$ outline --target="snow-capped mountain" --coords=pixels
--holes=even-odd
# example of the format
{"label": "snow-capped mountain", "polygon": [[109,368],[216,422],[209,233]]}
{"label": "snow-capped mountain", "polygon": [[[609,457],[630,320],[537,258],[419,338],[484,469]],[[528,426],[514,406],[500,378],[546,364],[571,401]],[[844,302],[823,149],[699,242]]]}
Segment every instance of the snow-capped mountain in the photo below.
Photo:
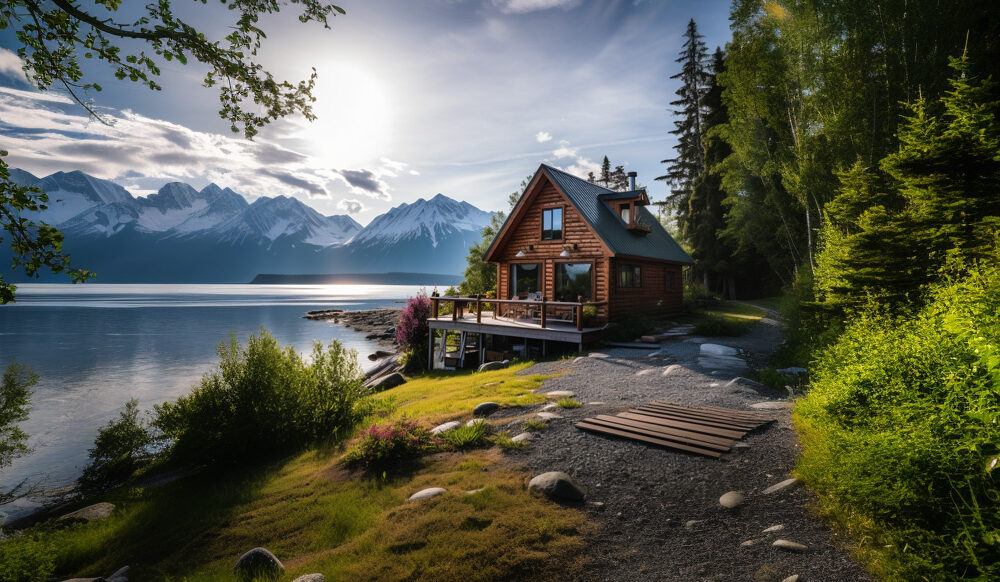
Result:
{"label": "snow-capped mountain", "polygon": [[235,191],[212,184],[199,191],[187,184],[173,181],[147,197],[135,197],[119,185],[79,172],[59,172],[41,179],[21,170],[11,169],[11,178],[19,184],[38,186],[49,195],[48,209],[28,217],[58,227],[66,236],[65,250],[70,253],[73,263],[98,273],[101,282],[246,282],[259,273],[309,274],[401,272],[462,273],[467,248],[479,240],[481,228],[489,222],[491,215],[467,203],[454,200],[440,194],[431,199],[397,206],[363,227],[347,215],[325,216],[298,200],[284,195],[260,198],[251,203]]}

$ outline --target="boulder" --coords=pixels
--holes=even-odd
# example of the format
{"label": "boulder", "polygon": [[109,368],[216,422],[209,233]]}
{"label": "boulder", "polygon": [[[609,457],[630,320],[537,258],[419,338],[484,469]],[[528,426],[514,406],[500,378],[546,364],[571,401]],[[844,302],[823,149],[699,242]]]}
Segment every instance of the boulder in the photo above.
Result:
{"label": "boulder", "polygon": [[66,514],[58,518],[56,522],[84,522],[99,521],[107,519],[115,509],[115,505],[107,502],[100,502]]}
{"label": "boulder", "polygon": [[509,361],[496,361],[483,363],[478,369],[479,372],[491,371],[496,370],[504,369],[509,367]]}
{"label": "boulder", "polygon": [[416,492],[409,497],[409,501],[420,501],[428,499],[447,493],[446,489],[439,487],[432,487]]}
{"label": "boulder", "polygon": [[374,361],[394,355],[392,353],[387,351],[381,350],[377,350],[368,356],[368,360]]}
{"label": "boulder", "polygon": [[236,578],[241,582],[257,582],[261,580],[271,582],[278,580],[284,571],[284,567],[278,558],[268,550],[262,547],[257,547],[246,552],[238,559],[233,569]]}
{"label": "boulder", "polygon": [[463,423],[456,421],[452,421],[436,426],[431,430],[431,434],[436,435],[459,427]]}
{"label": "boulder", "polygon": [[767,488],[762,492],[765,494],[771,494],[779,492],[793,487],[799,483],[798,479],[794,478],[790,478],[780,482]]}
{"label": "boulder", "polygon": [[512,442],[530,442],[533,438],[533,434],[529,432],[523,432],[511,438]]}
{"label": "boulder", "polygon": [[585,491],[567,474],[563,472],[553,471],[537,475],[529,481],[528,488],[533,494],[542,495],[556,501],[582,501],[585,497]]}
{"label": "boulder", "polygon": [[495,402],[483,402],[476,406],[473,411],[474,416],[479,417],[486,417],[494,413],[500,409],[500,405]]}
{"label": "boulder", "polygon": [[312,574],[308,574],[298,577],[291,582],[327,582],[323,574],[314,573]]}
{"label": "boulder", "polygon": [[773,542],[771,546],[789,551],[796,552],[802,552],[807,550],[807,546],[802,544],[787,540],[783,539],[778,539]]}
{"label": "boulder", "polygon": [[745,497],[740,491],[731,491],[722,495],[719,499],[719,505],[728,509],[734,509],[742,506],[745,502]]}
{"label": "boulder", "polygon": [[747,362],[738,356],[703,355],[698,358],[698,365],[704,368],[711,369],[726,370],[735,372],[744,371],[747,367]]}
{"label": "boulder", "polygon": [[407,381],[404,376],[398,372],[394,372],[392,373],[377,379],[370,384],[370,389],[374,392],[378,392],[390,389],[403,384]]}

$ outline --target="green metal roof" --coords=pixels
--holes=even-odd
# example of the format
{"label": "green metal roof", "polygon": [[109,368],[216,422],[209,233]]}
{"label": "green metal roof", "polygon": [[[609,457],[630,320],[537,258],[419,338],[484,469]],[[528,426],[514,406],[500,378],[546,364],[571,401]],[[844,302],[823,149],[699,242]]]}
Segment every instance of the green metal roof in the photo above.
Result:
{"label": "green metal roof", "polygon": [[602,187],[542,163],[541,168],[568,198],[579,213],[591,226],[615,255],[628,255],[690,264],[694,261],[667,232],[656,217],[643,206],[635,206],[636,217],[641,223],[651,227],[651,231],[645,234],[629,231],[625,222],[602,200],[608,198],[617,198],[619,193]]}

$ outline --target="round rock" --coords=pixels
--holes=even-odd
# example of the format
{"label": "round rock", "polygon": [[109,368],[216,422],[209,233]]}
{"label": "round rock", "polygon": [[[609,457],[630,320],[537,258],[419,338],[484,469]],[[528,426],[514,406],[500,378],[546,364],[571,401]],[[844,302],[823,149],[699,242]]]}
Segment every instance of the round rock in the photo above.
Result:
{"label": "round rock", "polygon": [[62,522],[84,522],[99,521],[107,519],[112,514],[115,509],[115,505],[107,502],[100,502],[66,514],[58,518],[57,521]]}
{"label": "round rock", "polygon": [[782,582],[801,582],[802,580],[801,576],[797,574],[796,574],[789,576],[782,580]]}
{"label": "round rock", "polygon": [[533,434],[529,432],[523,432],[511,438],[512,442],[530,442],[533,438]]}
{"label": "round rock", "polygon": [[742,506],[745,502],[745,497],[740,491],[731,491],[722,495],[719,499],[719,505],[728,509],[734,509]]}
{"label": "round rock", "polygon": [[763,530],[763,533],[772,533],[783,530],[786,527],[782,524],[778,524],[778,525],[771,526]]}
{"label": "round rock", "polygon": [[762,492],[765,494],[771,494],[775,493],[791,488],[795,486],[799,483],[798,479],[794,478],[790,478],[780,482],[767,488]]}
{"label": "round rock", "polygon": [[575,392],[567,390],[558,390],[554,391],[546,392],[545,396],[549,398],[556,398],[573,397],[575,396]]}
{"label": "round rock", "polygon": [[537,475],[529,481],[528,488],[533,494],[546,496],[550,499],[558,501],[582,501],[585,497],[585,491],[565,472],[553,471]]}
{"label": "round rock", "polygon": [[272,582],[276,581],[284,573],[284,567],[278,558],[268,550],[262,547],[257,547],[246,552],[238,559],[233,569],[236,577],[240,582],[255,582],[261,580]]}
{"label": "round rock", "polygon": [[439,487],[434,487],[432,488],[428,488],[415,493],[409,497],[409,501],[420,501],[432,498],[443,494],[447,492],[446,489]]}
{"label": "round rock", "polygon": [[327,582],[323,574],[314,573],[312,574],[308,574],[298,577],[291,582]]}
{"label": "round rock", "polygon": [[562,416],[551,412],[540,412],[536,414],[540,418],[544,420],[549,420],[562,419]]}
{"label": "round rock", "polygon": [[431,434],[439,434],[459,427],[463,423],[456,421],[452,421],[436,426],[431,430]]}
{"label": "round rock", "polygon": [[476,406],[473,411],[474,416],[481,417],[486,417],[496,412],[500,409],[500,405],[495,402],[483,402]]}

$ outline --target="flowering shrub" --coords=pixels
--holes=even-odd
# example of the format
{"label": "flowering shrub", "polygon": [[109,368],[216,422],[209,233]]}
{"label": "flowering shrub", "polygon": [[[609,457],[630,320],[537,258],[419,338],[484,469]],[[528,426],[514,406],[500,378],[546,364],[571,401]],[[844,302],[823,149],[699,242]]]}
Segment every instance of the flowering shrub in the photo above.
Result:
{"label": "flowering shrub", "polygon": [[389,470],[424,453],[436,450],[440,443],[427,429],[420,426],[414,421],[401,420],[391,424],[373,425],[361,432],[361,441],[344,456],[344,463],[350,467],[360,467],[369,470]]}
{"label": "flowering shrub", "polygon": [[409,299],[406,306],[400,314],[400,320],[396,330],[396,336],[397,342],[404,351],[403,362],[404,371],[411,373],[416,372],[426,367],[426,357],[428,346],[428,333],[429,329],[427,321],[431,314],[431,303],[425,292],[421,291],[416,296]]}

